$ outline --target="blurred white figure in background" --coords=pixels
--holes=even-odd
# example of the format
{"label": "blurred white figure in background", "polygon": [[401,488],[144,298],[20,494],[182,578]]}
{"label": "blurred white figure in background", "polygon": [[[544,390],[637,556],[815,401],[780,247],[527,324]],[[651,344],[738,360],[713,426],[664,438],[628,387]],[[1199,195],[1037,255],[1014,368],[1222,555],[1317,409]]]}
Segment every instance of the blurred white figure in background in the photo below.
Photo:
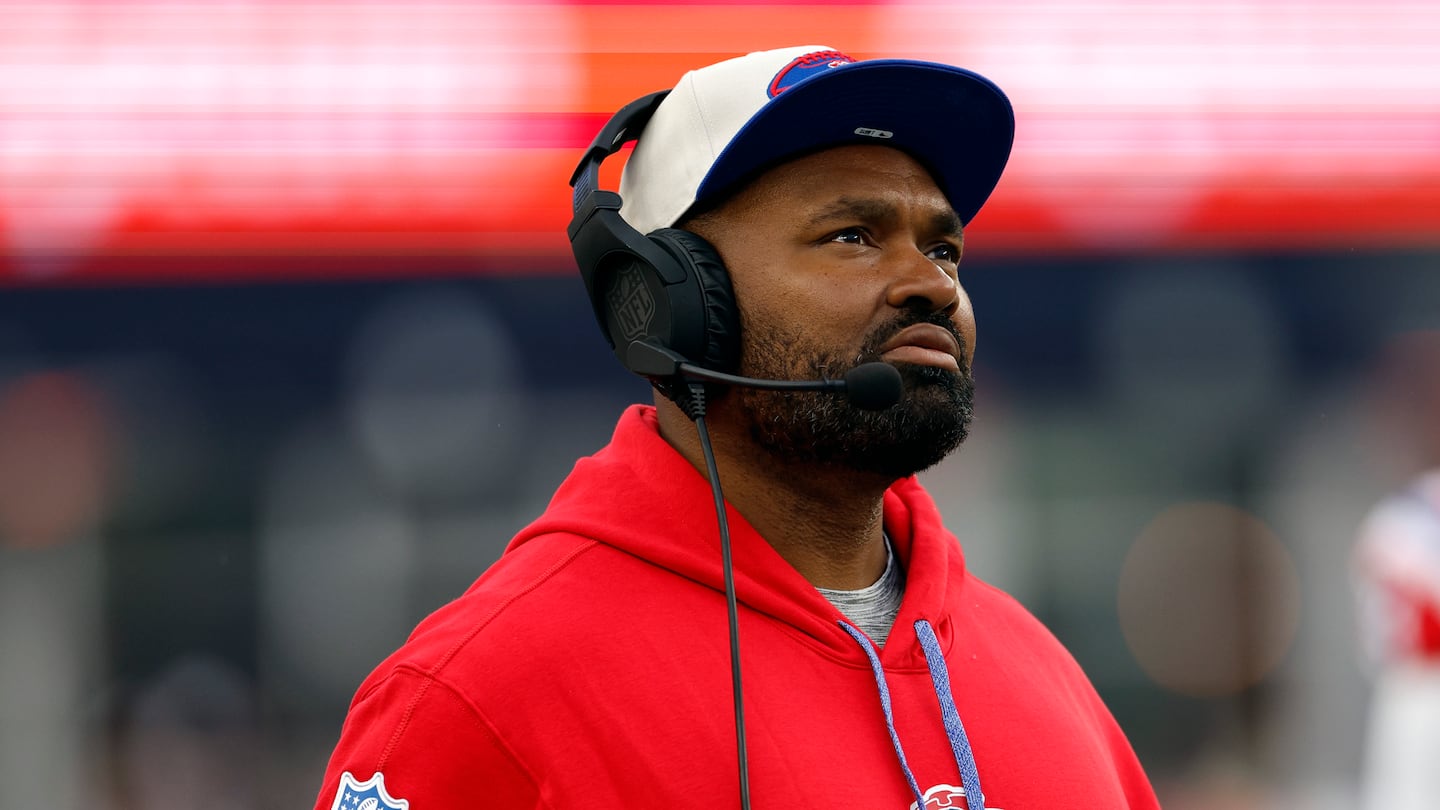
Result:
{"label": "blurred white figure in background", "polygon": [[1368,515],[1359,532],[1354,559],[1361,642],[1375,678],[1363,774],[1362,793],[1366,810],[1433,810],[1440,807],[1440,331],[1427,331],[1405,334],[1391,345],[1381,371],[1381,394],[1387,425],[1403,429],[1405,449],[1418,472],[1408,485],[1381,501]]}

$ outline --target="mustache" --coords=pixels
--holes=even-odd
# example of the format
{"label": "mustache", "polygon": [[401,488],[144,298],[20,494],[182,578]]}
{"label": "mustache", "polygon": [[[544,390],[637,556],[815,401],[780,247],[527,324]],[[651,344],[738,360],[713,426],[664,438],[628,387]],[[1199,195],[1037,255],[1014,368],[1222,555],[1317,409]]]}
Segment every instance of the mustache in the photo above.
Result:
{"label": "mustache", "polygon": [[903,312],[888,323],[876,329],[864,342],[856,364],[876,361],[880,359],[880,347],[907,328],[920,324],[928,324],[943,328],[955,338],[960,349],[962,362],[968,351],[967,342],[950,317],[941,312],[935,311],[922,306],[915,306]]}

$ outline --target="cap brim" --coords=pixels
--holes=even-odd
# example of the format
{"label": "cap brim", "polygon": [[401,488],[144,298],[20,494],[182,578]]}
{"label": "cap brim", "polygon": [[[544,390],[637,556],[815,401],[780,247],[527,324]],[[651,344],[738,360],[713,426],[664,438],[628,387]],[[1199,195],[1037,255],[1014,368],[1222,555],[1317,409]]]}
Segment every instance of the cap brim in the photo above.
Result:
{"label": "cap brim", "polygon": [[[771,167],[804,154],[848,143],[890,146],[909,153],[929,169],[963,223],[968,225],[995,188],[1010,154],[1014,133],[1014,113],[1004,93],[986,78],[961,68],[935,63],[893,59],[860,61],[811,77],[787,89],[766,104],[742,128],[719,155],[697,191],[697,203],[707,202]],[[892,137],[857,134],[856,129],[880,130]]]}

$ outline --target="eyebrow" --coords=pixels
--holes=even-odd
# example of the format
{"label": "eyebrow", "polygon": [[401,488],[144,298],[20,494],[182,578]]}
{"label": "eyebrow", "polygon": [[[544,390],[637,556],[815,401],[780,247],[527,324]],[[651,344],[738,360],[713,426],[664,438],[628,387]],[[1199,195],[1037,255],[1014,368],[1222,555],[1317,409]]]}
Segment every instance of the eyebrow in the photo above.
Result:
{"label": "eyebrow", "polygon": [[[808,221],[808,226],[818,226],[834,220],[856,219],[864,221],[895,221],[898,217],[898,209],[891,203],[880,199],[843,197],[816,212]],[[929,225],[934,232],[943,236],[960,237],[963,233],[963,224],[955,212],[947,207],[944,211],[937,211],[931,216]]]}

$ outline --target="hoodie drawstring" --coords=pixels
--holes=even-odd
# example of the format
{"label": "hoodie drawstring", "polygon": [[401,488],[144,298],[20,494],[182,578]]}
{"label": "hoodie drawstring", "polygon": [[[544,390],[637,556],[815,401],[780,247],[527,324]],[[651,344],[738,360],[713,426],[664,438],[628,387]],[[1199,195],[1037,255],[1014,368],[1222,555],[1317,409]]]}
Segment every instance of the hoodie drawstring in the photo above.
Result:
{"label": "hoodie drawstring", "polygon": [[976,762],[958,713],[949,679],[947,666],[934,631],[927,620],[917,620],[914,626],[925,656],[935,693],[940,705],[944,725],[961,777],[969,810],[985,810]]}
{"label": "hoodie drawstring", "polygon": [[891,699],[883,671],[873,644],[861,631],[844,621],[839,621],[840,626],[857,641],[865,652],[869,660],[876,681],[888,731],[900,765],[906,779],[916,798],[917,806],[924,808],[923,795],[905,757],[902,746],[895,727]]}
{"label": "hoodie drawstring", "polygon": [[[937,699],[940,705],[945,731],[959,770],[968,810],[985,810],[976,763],[955,704],[945,661],[932,627],[928,621],[921,619],[914,624],[925,657]],[[873,642],[862,632],[845,621],[839,621],[840,625],[863,649],[869,661],[875,678],[888,731],[900,765],[906,780],[916,798],[916,807],[923,809],[925,805],[924,796],[908,764],[895,726],[892,703],[886,679]]]}

